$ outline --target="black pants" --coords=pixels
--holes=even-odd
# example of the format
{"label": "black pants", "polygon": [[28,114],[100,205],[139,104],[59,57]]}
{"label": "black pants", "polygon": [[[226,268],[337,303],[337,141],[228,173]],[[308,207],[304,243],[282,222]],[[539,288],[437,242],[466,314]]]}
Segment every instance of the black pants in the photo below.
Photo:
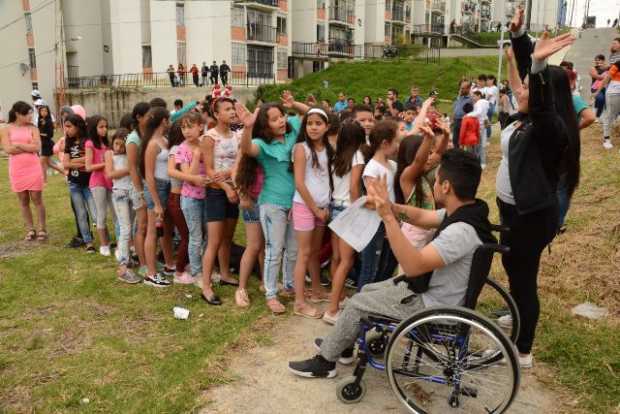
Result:
{"label": "black pants", "polygon": [[456,117],[453,121],[453,137],[452,135],[453,144],[454,148],[459,148],[459,138],[462,119],[456,119]]}
{"label": "black pants", "polygon": [[527,214],[519,215],[515,206],[505,203],[498,199],[497,203],[499,208],[501,224],[510,227],[510,232],[500,234],[500,243],[511,248],[510,252],[502,256],[502,262],[509,279],[510,293],[517,305],[521,319],[521,328],[517,343],[518,350],[522,353],[530,353],[533,343],[540,310],[539,300],[537,290],[537,279],[541,256],[544,249],[553,239],[556,234],[559,213],[557,204],[539,211]]}
{"label": "black pants", "polygon": [[174,84],[176,83],[175,81],[175,77],[174,73],[169,73],[169,77],[172,88],[173,87],[177,86]]}
{"label": "black pants", "polygon": [[193,74],[193,82],[196,87],[200,86],[199,85],[199,77],[196,73],[194,76]]}
{"label": "black pants", "polygon": [[223,73],[219,76],[221,76],[222,84],[224,86],[226,86],[228,82],[228,73]]}
{"label": "black pants", "polygon": [[212,84],[216,84],[218,81],[218,75],[211,75],[211,82]]}

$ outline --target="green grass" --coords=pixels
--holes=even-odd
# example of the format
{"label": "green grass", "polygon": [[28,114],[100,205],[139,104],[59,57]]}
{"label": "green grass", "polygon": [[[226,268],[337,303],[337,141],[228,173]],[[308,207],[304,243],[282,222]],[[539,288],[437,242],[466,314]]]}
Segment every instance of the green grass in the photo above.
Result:
{"label": "green grass", "polygon": [[[255,282],[250,290],[255,305],[243,312],[234,306],[234,287],[218,288],[224,302],[223,307],[209,307],[201,302],[199,288],[174,286],[164,291],[144,286],[129,286],[116,281],[114,260],[95,255],[87,255],[84,250],[67,249],[62,246],[71,238],[74,227],[66,186],[60,176],[52,176],[44,194],[49,220],[50,241],[43,245],[19,242],[25,234],[16,198],[9,190],[6,160],[1,160],[0,168],[0,262],[0,412],[147,412],[170,413],[188,412],[200,405],[201,391],[210,385],[227,380],[220,367],[224,356],[231,356],[231,347],[266,310]],[[189,321],[180,321],[173,319],[172,308],[178,304],[191,310]]]}
{"label": "green grass", "polygon": [[[401,99],[405,100],[412,85],[418,86],[422,96],[427,96],[432,89],[438,89],[440,98],[450,100],[457,94],[459,80],[464,76],[472,78],[481,73],[497,73],[497,57],[468,57],[466,58],[442,58],[439,64],[428,64],[421,59],[340,63],[334,64],[324,71],[313,73],[287,84],[260,86],[255,96],[265,102],[277,100],[284,89],[290,89],[298,100],[304,100],[311,93],[318,99],[329,99],[333,104],[337,99],[337,94],[342,91],[349,97],[355,98],[360,103],[365,95],[370,95],[374,102],[378,96],[385,99],[387,88],[396,88],[400,93]],[[324,81],[328,82],[329,88],[324,88]]]}

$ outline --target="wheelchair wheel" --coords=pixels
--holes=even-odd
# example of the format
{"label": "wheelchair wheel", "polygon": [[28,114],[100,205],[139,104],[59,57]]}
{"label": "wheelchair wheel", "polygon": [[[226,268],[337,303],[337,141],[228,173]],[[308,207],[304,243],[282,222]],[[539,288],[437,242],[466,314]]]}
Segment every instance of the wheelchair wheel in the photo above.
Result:
{"label": "wheelchair wheel", "polygon": [[492,321],[468,309],[457,307],[428,308],[401,322],[390,338],[386,354],[386,369],[391,388],[401,403],[412,413],[503,413],[509,408],[517,393],[520,378],[516,353],[510,340]]}
{"label": "wheelchair wheel", "polygon": [[356,383],[356,376],[349,376],[344,378],[338,383],[337,390],[337,396],[340,401],[346,404],[351,404],[360,402],[363,398],[366,392],[366,385],[363,379]]}
{"label": "wheelchair wheel", "polygon": [[496,281],[489,277],[479,296],[476,311],[496,323],[511,340],[515,344],[520,330],[520,316],[515,302],[511,295]]}

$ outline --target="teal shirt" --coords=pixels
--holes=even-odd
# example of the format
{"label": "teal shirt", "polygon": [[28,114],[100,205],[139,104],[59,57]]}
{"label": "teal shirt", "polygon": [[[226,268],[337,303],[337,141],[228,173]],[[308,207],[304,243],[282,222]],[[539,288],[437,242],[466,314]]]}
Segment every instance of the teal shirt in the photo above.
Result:
{"label": "teal shirt", "polygon": [[141,139],[136,130],[133,130],[127,137],[125,143],[126,145],[131,144],[135,144],[138,148],[138,150],[140,150],[141,144]]}
{"label": "teal shirt", "polygon": [[581,120],[581,112],[589,107],[580,95],[577,95],[573,94],[572,97],[574,107],[576,115],[578,124]]}
{"label": "teal shirt", "polygon": [[299,117],[288,118],[288,122],[292,128],[290,133],[285,134],[284,142],[275,140],[268,144],[260,138],[255,138],[251,141],[259,147],[259,152],[257,160],[263,168],[265,174],[263,187],[258,200],[259,204],[272,204],[286,208],[291,208],[293,196],[295,191],[294,179],[293,174],[290,168],[293,147],[296,141],[301,122]]}

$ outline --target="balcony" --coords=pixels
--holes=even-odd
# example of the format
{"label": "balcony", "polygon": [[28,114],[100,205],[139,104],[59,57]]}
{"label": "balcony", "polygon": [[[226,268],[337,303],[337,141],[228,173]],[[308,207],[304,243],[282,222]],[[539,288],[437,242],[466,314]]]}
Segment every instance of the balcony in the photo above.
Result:
{"label": "balcony", "polygon": [[392,12],[392,21],[398,23],[400,22],[403,23],[405,22],[405,15],[404,8],[395,8]]}
{"label": "balcony", "polygon": [[259,42],[268,43],[276,43],[278,38],[277,33],[277,28],[272,26],[265,25],[253,23],[248,23],[246,27],[246,35],[247,41]]}
{"label": "balcony", "polygon": [[324,43],[312,42],[292,42],[292,55],[295,57],[305,58],[320,59],[327,59],[328,55],[328,44]]}
{"label": "balcony", "polygon": [[337,23],[349,25],[353,25],[355,22],[355,17],[353,13],[345,7],[329,7],[329,21],[332,23]]}
{"label": "balcony", "polygon": [[264,10],[272,11],[279,8],[280,4],[279,0],[236,0],[235,3],[244,4],[249,7]]}
{"label": "balcony", "polygon": [[328,48],[328,52],[329,56],[334,57],[352,57],[354,53],[354,45],[350,41],[337,39],[334,39],[329,41]]}
{"label": "balcony", "polygon": [[437,12],[443,14],[445,14],[446,8],[446,4],[445,0],[433,0],[431,4],[431,11],[433,12]]}
{"label": "balcony", "polygon": [[427,24],[413,25],[412,28],[412,33],[417,34],[424,34],[422,35],[428,34],[437,35],[444,34],[445,28],[443,23],[435,22],[431,24]]}

